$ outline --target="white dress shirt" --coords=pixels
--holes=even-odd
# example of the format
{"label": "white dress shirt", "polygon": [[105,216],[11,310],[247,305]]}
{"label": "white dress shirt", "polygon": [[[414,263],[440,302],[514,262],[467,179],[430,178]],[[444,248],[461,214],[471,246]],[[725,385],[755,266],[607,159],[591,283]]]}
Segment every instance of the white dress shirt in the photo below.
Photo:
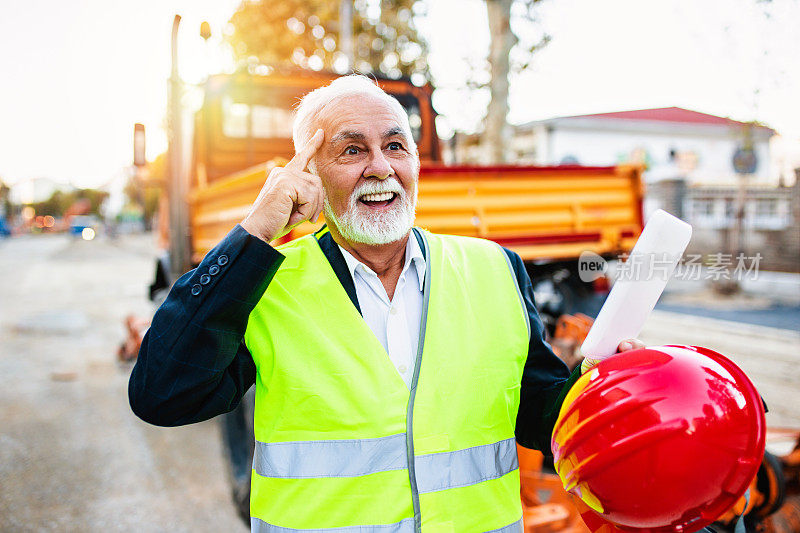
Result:
{"label": "white dress shirt", "polygon": [[423,298],[422,293],[426,267],[425,260],[416,238],[412,230],[407,242],[404,264],[392,299],[390,300],[384,287],[376,273],[340,246],[341,251],[354,282],[357,298],[364,320],[383,346],[392,364],[410,389],[418,347]]}

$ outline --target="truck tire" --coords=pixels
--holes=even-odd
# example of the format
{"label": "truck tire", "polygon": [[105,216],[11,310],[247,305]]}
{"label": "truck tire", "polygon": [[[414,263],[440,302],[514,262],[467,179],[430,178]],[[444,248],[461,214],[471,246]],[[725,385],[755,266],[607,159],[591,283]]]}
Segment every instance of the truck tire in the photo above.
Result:
{"label": "truck tire", "polygon": [[232,411],[220,417],[220,430],[222,437],[223,458],[225,463],[233,502],[239,515],[249,528],[250,522],[250,487],[254,446],[254,432],[253,423],[255,395],[255,387],[251,387],[245,394],[239,405]]}
{"label": "truck tire", "polygon": [[553,334],[556,322],[561,315],[570,313],[575,305],[577,298],[575,291],[568,281],[556,275],[546,275],[532,280],[536,308],[549,334]]}
{"label": "truck tire", "polygon": [[581,313],[591,317],[596,317],[608,294],[608,290],[600,292],[595,291],[593,284],[581,280],[574,264],[563,264],[554,269],[549,265],[544,268],[538,265],[526,265],[532,284],[536,308],[549,334],[553,335],[558,318],[565,314]]}

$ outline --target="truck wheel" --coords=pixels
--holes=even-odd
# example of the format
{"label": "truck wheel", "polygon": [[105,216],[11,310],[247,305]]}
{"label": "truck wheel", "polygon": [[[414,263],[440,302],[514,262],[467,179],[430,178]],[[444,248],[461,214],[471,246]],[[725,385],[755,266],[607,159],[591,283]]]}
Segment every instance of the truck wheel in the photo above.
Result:
{"label": "truck wheel", "polygon": [[749,514],[753,519],[758,520],[762,519],[778,511],[784,503],[786,496],[786,481],[783,468],[779,458],[767,451],[765,451],[763,460],[757,474],[757,490],[762,496],[762,502],[755,506]]}
{"label": "truck wheel", "polygon": [[234,410],[220,417],[220,428],[222,437],[223,453],[225,463],[233,501],[239,515],[249,528],[250,522],[250,488],[254,442],[254,434],[253,423],[255,395],[255,387],[251,387],[245,394],[240,403]]}
{"label": "truck wheel", "polygon": [[570,313],[574,306],[576,301],[576,293],[566,279],[559,279],[555,276],[549,276],[532,280],[536,308],[540,315],[549,333],[552,334],[554,330],[556,322],[561,315]]}

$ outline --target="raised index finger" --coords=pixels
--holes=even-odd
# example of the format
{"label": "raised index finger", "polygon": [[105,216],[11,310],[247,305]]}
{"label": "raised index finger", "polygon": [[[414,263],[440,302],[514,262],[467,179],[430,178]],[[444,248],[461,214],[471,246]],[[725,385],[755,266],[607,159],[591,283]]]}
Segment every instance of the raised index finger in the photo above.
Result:
{"label": "raised index finger", "polygon": [[324,133],[322,129],[318,129],[306,145],[299,151],[295,155],[286,165],[285,168],[296,171],[303,172],[305,171],[309,161],[320,148],[324,139]]}

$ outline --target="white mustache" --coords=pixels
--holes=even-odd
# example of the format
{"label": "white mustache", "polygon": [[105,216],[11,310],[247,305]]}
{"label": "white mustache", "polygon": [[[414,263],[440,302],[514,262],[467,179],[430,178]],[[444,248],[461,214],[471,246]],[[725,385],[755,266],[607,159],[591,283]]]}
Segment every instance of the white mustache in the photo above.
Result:
{"label": "white mustache", "polygon": [[377,194],[389,192],[395,193],[402,198],[405,192],[399,182],[396,178],[391,178],[384,180],[369,180],[356,187],[351,196],[351,201],[357,201],[361,196],[372,194]]}

